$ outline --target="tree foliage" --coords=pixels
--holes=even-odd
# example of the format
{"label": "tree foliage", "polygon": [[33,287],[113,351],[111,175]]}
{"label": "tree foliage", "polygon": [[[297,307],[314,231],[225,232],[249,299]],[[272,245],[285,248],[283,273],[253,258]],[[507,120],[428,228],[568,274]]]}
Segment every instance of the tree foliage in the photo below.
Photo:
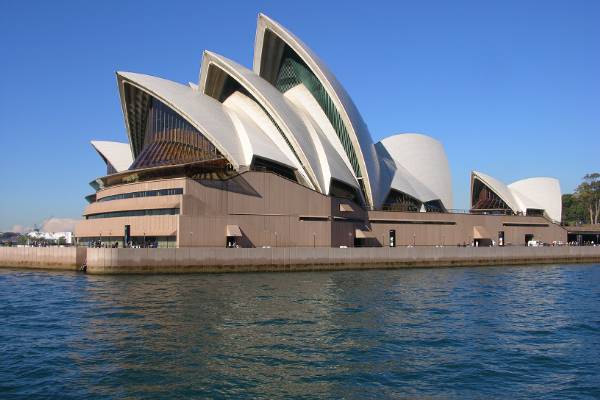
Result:
{"label": "tree foliage", "polygon": [[563,195],[563,221],[568,224],[577,224],[581,223],[588,224],[596,224],[600,223],[600,173],[592,173],[584,175],[582,183],[575,189],[575,194],[567,194]]}

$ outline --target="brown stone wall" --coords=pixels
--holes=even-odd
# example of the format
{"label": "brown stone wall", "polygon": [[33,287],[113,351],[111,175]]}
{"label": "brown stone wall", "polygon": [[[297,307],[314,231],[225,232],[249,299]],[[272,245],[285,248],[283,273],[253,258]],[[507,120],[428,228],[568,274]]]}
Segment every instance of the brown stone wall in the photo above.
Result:
{"label": "brown stone wall", "polygon": [[[82,237],[114,236],[122,236],[125,224],[131,225],[131,236],[177,236],[178,247],[224,247],[226,242],[226,225],[238,225],[243,235],[239,243],[242,247],[290,247],[305,246],[328,247],[353,246],[355,229],[369,231],[370,238],[366,243],[373,246],[389,246],[389,229],[396,229],[396,246],[438,246],[453,246],[473,241],[474,226],[481,226],[496,243],[499,231],[505,231],[505,244],[525,245],[525,234],[533,234],[535,239],[550,243],[554,241],[566,241],[567,235],[565,230],[541,217],[373,211],[367,212],[348,200],[328,197],[274,174],[249,171],[227,181],[196,181],[189,179],[175,179],[123,185],[101,191],[103,195],[178,187],[184,187],[184,195],[119,200],[90,204],[85,213],[151,208],[168,208],[180,206],[181,216],[167,216],[126,217],[84,220],[76,228],[76,236]],[[340,211],[340,204],[348,205],[352,211]]]}
{"label": "brown stone wall", "polygon": [[[555,241],[566,241],[566,230],[559,226],[550,222],[542,217],[508,216],[500,215],[453,214],[445,213],[416,213],[375,211],[369,213],[370,226],[379,242],[383,240],[385,246],[389,245],[389,229],[396,229],[397,246],[407,246],[413,244],[413,239],[416,246],[423,245],[455,245],[465,243],[470,244],[474,237],[473,227],[478,226],[484,227],[494,241],[498,242],[498,231],[505,231],[505,245],[525,245],[525,234],[533,234],[535,239],[548,243]],[[510,226],[515,224],[530,225],[532,226]],[[397,222],[380,222],[386,220],[397,220]]]}
{"label": "brown stone wall", "polygon": [[131,225],[131,236],[165,236],[173,236],[177,234],[178,228],[179,216],[175,215],[160,215],[158,216],[147,216],[123,217],[83,220],[78,223],[75,229],[75,236],[79,238],[82,237],[97,237],[101,236],[106,237],[110,236],[115,237],[124,235],[124,229],[125,225]]}

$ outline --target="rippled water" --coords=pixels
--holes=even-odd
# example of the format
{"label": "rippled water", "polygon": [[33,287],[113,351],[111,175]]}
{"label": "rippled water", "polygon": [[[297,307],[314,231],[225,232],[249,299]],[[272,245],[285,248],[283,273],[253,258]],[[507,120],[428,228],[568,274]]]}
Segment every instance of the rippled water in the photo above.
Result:
{"label": "rippled water", "polygon": [[340,272],[129,276],[94,276],[77,273],[52,273],[36,271],[0,270],[0,398],[159,398],[219,397],[378,398],[600,398],[600,265],[503,267]]}

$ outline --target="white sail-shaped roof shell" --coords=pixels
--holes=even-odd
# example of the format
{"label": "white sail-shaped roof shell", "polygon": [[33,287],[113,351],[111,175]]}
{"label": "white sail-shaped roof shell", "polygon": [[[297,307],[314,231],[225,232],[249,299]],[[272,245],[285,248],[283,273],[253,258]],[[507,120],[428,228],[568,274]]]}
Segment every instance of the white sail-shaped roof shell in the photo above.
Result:
{"label": "white sail-shaped roof shell", "polygon": [[[164,103],[186,120],[207,138],[228,160],[236,170],[244,166],[244,156],[242,147],[238,137],[235,133],[235,128],[230,118],[225,111],[222,104],[212,98],[192,89],[188,86],[164,79],[147,75],[127,72],[117,72],[122,105],[126,123],[128,124],[127,111],[124,93],[124,84],[129,83],[146,92]],[[128,125],[128,134],[131,142],[131,132]]]}
{"label": "white sail-shaped roof shell", "polygon": [[250,166],[254,157],[256,156],[273,161],[294,169],[301,169],[301,165],[297,161],[294,155],[289,148],[273,123],[262,109],[252,100],[240,92],[236,92],[227,98],[223,103],[225,109],[231,118],[243,148],[244,160],[245,165]]}
{"label": "white sail-shaped roof shell", "polygon": [[353,147],[357,157],[365,189],[368,205],[379,206],[384,202],[387,192],[389,181],[384,178],[390,175],[386,171],[382,171],[386,164],[379,162],[377,155],[370,133],[357,108],[344,88],[321,60],[313,53],[311,49],[293,34],[281,25],[263,14],[259,14],[256,35],[253,68],[256,73],[262,76],[261,66],[263,65],[263,58],[274,57],[274,55],[264,55],[264,44],[265,32],[268,30],[274,34],[293,50],[305,63],[321,83],[334,103],[337,110],[341,117],[352,142]]}
{"label": "white sail-shaped roof shell", "polygon": [[312,95],[304,85],[300,84],[286,92],[283,96],[287,99],[295,106],[298,113],[302,118],[309,132],[318,156],[321,167],[321,179],[325,187],[325,194],[329,194],[330,185],[331,179],[335,179],[354,187],[360,191],[360,187],[351,169],[350,163],[334,130],[326,116]]}
{"label": "white sail-shaped roof shell", "polygon": [[549,218],[556,222],[560,222],[562,215],[562,195],[559,181],[557,179],[548,177],[537,177],[520,180],[508,185],[508,187],[513,193],[519,202],[522,208],[526,210],[528,208],[543,209]]}
{"label": "white sail-shaped roof shell", "polygon": [[[453,205],[451,177],[449,165],[443,146],[440,142],[426,135],[411,133],[399,134],[385,138],[381,142],[394,161],[397,167],[392,184],[392,188],[402,191],[415,197],[423,202],[434,200],[440,200],[446,209],[451,209]],[[409,192],[410,188],[414,189],[414,195]]]}
{"label": "white sail-shaped roof shell", "polygon": [[124,143],[111,141],[91,141],[91,144],[104,160],[108,164],[112,165],[116,172],[122,172],[127,170],[133,162],[133,158],[130,146],[128,143]]}
{"label": "white sail-shaped roof shell", "polygon": [[318,179],[321,175],[321,167],[316,150],[306,126],[293,107],[276,88],[250,70],[226,58],[205,50],[202,63],[199,88],[201,92],[206,93],[208,76],[212,65],[222,70],[241,85],[244,89],[250,93],[267,113],[273,118],[289,141],[295,152],[298,156],[304,172],[313,188],[323,193],[325,185],[322,179]]}
{"label": "white sail-shaped roof shell", "polygon": [[538,177],[525,179],[506,185],[500,181],[490,176],[477,171],[473,171],[471,177],[471,193],[473,190],[474,179],[478,179],[503,200],[513,212],[526,215],[528,209],[533,209],[544,210],[545,215],[554,222],[560,222],[562,214],[562,196],[559,182],[556,178]]}
{"label": "white sail-shaped roof shell", "polygon": [[[522,212],[522,211],[513,194],[509,188],[502,182],[488,175],[478,171],[472,171],[471,180],[471,193],[473,192],[474,182],[475,178],[479,180],[483,183],[491,190],[501,199],[505,202],[507,206],[515,212]],[[473,197],[471,194],[471,199]]]}

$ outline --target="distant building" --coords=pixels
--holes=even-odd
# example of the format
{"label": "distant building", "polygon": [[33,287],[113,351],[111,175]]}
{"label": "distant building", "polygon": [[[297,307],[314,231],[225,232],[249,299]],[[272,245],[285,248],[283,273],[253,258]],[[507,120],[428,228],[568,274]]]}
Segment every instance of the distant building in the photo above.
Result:
{"label": "distant building", "polygon": [[[420,134],[396,134],[374,144],[366,124],[349,95],[320,59],[300,40],[280,24],[261,14],[256,31],[253,69],[249,69],[215,53],[204,51],[199,82],[185,85],[160,78],[129,72],[117,72],[117,80],[129,143],[93,141],[92,145],[106,163],[108,173],[90,183],[96,192],[86,197],[89,203],[75,232],[80,244],[113,242],[170,247],[179,246],[351,246],[452,245],[482,241],[495,242],[502,234],[502,242],[524,244],[524,234],[546,241],[560,240],[565,231],[544,217],[555,218],[554,208],[536,214],[518,215],[521,208],[546,203],[533,196],[530,203],[506,203],[513,212],[486,216],[452,212],[453,200],[448,161],[442,144],[433,138]],[[528,195],[528,186],[518,189]]]}
{"label": "distant building", "polygon": [[40,232],[39,230],[35,230],[26,234],[31,240],[40,240],[42,239],[48,241],[56,242],[58,243],[61,238],[65,240],[65,244],[73,244],[73,232]]}

